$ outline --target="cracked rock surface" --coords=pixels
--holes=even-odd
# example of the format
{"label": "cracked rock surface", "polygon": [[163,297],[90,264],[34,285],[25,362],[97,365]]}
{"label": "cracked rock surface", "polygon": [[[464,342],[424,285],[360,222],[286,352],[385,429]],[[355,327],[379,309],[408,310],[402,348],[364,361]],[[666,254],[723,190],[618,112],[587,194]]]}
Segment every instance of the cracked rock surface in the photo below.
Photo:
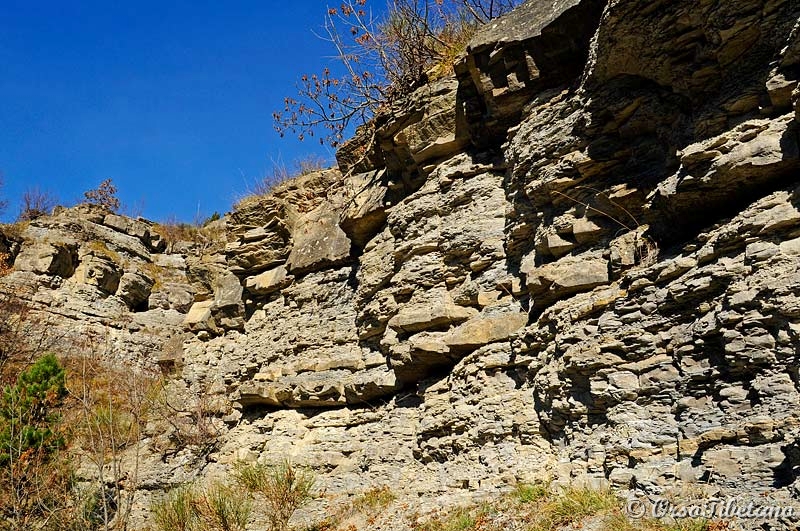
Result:
{"label": "cracked rock surface", "polygon": [[[691,485],[710,495],[767,496],[784,504],[800,497],[800,161],[799,132],[800,3],[790,0],[574,0],[556,2],[546,11],[533,0],[482,30],[456,66],[456,76],[419,89],[376,120],[376,141],[367,146],[362,131],[339,151],[339,168],[317,172],[280,184],[269,196],[251,198],[224,218],[225,240],[218,246],[167,253],[147,223],[80,207],[32,222],[20,235],[0,239],[15,259],[13,273],[0,280],[2,290],[19,290],[60,325],[108,330],[126,356],[146,365],[170,360],[176,387],[211,404],[219,438],[205,455],[187,447],[163,459],[148,458],[140,473],[144,481],[135,515],[144,522],[148,500],[181,468],[183,478],[220,475],[239,459],[266,462],[287,457],[318,472],[319,483],[333,498],[388,484],[420,511],[500,493],[520,481],[553,478],[557,485],[580,482],[657,496]],[[296,523],[322,517],[333,502],[326,497],[297,512]],[[798,520],[770,521],[768,529],[797,529]],[[359,145],[371,151],[357,159]]]}

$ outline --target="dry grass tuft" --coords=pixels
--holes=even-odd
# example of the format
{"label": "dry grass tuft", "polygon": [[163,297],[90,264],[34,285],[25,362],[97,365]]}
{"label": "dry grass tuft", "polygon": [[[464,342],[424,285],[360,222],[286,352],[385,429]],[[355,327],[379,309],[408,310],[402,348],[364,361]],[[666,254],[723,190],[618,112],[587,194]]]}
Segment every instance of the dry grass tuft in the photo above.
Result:
{"label": "dry grass tuft", "polygon": [[235,476],[238,483],[249,491],[260,495],[266,505],[269,528],[275,531],[285,531],[288,527],[288,522],[296,510],[312,498],[312,490],[316,480],[310,472],[300,469],[287,460],[273,465],[257,464],[240,464],[236,466]]}

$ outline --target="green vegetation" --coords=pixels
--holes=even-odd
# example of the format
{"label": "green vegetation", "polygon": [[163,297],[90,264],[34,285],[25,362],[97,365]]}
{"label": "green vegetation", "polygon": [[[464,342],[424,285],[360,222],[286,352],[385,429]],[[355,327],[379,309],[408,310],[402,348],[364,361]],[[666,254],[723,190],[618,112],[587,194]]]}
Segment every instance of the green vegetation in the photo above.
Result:
{"label": "green vegetation", "polygon": [[190,531],[196,528],[197,524],[197,516],[193,507],[195,493],[192,485],[182,485],[172,490],[161,500],[154,503],[151,508],[152,518],[157,530],[162,531]]}
{"label": "green vegetation", "polygon": [[488,515],[490,510],[489,506],[483,506],[476,509],[472,509],[465,507],[459,507],[441,516],[435,517],[415,529],[419,531],[472,531],[486,528]]}
{"label": "green vegetation", "polygon": [[251,510],[251,502],[249,498],[244,496],[230,485],[220,482],[214,482],[199,491],[194,507],[197,511],[201,525],[200,529],[212,531],[243,531],[247,525]]}
{"label": "green vegetation", "polygon": [[387,486],[372,488],[361,495],[356,497],[350,505],[350,510],[364,514],[372,515],[377,511],[384,509],[396,499],[396,495]]}
{"label": "green vegetation", "polygon": [[15,384],[5,386],[0,397],[0,528],[14,530],[29,529],[34,522],[47,518],[64,507],[67,493],[71,488],[72,476],[66,461],[60,459],[60,449],[64,447],[65,440],[60,428],[58,409],[66,394],[64,369],[54,355],[45,355],[19,374]]}
{"label": "green vegetation", "polygon": [[330,512],[326,518],[305,531],[330,531],[344,527],[349,530],[356,528],[352,521],[361,521],[371,526],[382,512],[386,510],[397,498],[388,486],[383,486],[370,489],[363,493],[354,497],[352,501]]}
{"label": "green vegetation", "polygon": [[537,502],[548,497],[549,495],[549,484],[543,483],[530,484],[524,483],[518,483],[515,487],[512,495],[519,503],[526,504]]}
{"label": "green vegetation", "polygon": [[[298,469],[289,462],[285,461],[279,464],[271,466],[259,464],[237,464],[234,475],[235,485],[222,481],[216,481],[206,485],[190,484],[179,486],[151,506],[151,512],[156,531],[244,531],[253,509],[253,494],[257,495],[263,503],[268,521],[268,528],[274,531],[285,531],[288,527],[288,521],[297,509],[309,500],[315,480],[311,474]],[[235,487],[245,487],[245,495]]]}
{"label": "green vegetation", "polygon": [[5,466],[22,460],[24,455],[39,454],[45,458],[64,445],[63,437],[53,431],[58,418],[54,410],[66,395],[65,380],[65,371],[54,355],[48,354],[36,361],[30,368],[19,375],[16,385],[4,387],[0,403],[0,466]]}

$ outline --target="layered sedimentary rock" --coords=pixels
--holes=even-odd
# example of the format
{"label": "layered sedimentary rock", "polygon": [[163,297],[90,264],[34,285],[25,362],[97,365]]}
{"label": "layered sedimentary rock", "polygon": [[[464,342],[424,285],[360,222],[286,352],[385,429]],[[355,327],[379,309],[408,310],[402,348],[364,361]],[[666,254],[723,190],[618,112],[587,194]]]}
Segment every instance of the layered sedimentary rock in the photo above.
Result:
{"label": "layered sedimentary rock", "polygon": [[[492,492],[538,478],[605,484],[654,496],[691,484],[711,494],[767,495],[776,500],[795,500],[800,459],[800,383],[797,358],[800,335],[800,196],[798,3],[786,0],[571,1],[531,2],[482,30],[456,67],[457,76],[424,86],[376,120],[374,134],[362,131],[339,151],[339,169],[314,173],[282,184],[269,196],[248,200],[227,217],[227,246],[199,256],[162,255],[142,222],[69,211],[33,224],[16,241],[14,271],[2,285],[30,286],[45,312],[105,326],[124,338],[139,338],[145,322],[159,321],[164,337],[182,337],[174,378],[188,393],[207,398],[221,427],[213,449],[191,474],[218,474],[236,460],[290,459],[318,470],[320,485],[336,495],[388,483],[423,509]],[[146,472],[162,480],[173,461],[153,461]],[[324,513],[327,501],[316,501],[297,517],[311,519]],[[772,528],[796,529],[797,521],[770,521]],[[137,346],[127,355],[153,358]],[[106,241],[108,253],[89,242]]]}

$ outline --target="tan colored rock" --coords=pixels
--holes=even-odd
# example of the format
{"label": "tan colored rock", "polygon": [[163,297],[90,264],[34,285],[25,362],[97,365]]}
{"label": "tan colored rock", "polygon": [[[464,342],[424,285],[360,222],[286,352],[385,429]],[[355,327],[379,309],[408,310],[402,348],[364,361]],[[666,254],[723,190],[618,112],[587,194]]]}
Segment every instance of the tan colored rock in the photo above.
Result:
{"label": "tan colored rock", "polygon": [[147,245],[151,245],[151,233],[149,224],[141,221],[132,219],[127,217],[114,214],[107,214],[103,219],[103,224],[114,229],[139,239]]}
{"label": "tan colored rock", "polygon": [[212,309],[214,305],[214,300],[208,300],[194,303],[185,317],[183,324],[189,331],[196,332],[203,331],[217,333],[218,328],[212,314]]}
{"label": "tan colored rock", "polygon": [[243,288],[239,279],[235,274],[225,272],[217,276],[213,284],[214,294],[214,299],[215,307],[220,308],[225,308],[241,306],[242,302]]}
{"label": "tan colored rock", "polygon": [[122,275],[121,267],[117,264],[109,257],[100,254],[94,255],[90,254],[81,257],[81,263],[75,271],[75,279],[79,282],[97,287],[107,294],[114,294],[118,289]]}
{"label": "tan colored rock", "polygon": [[491,343],[499,341],[506,341],[527,324],[528,315],[522,311],[517,313],[504,313],[496,316],[486,317],[477,317],[468,321],[449,332],[443,338],[443,342],[453,351],[470,350]]}
{"label": "tan colored rock", "polygon": [[567,257],[552,263],[537,267],[524,263],[521,272],[526,275],[526,280],[529,292],[534,298],[538,307],[563,297],[584,291],[588,291],[609,282],[608,261],[596,253]]}
{"label": "tan colored rock", "polygon": [[293,280],[293,276],[289,275],[285,266],[282,265],[264,272],[256,276],[245,279],[245,287],[248,292],[257,295],[268,295],[282,289],[290,284]]}
{"label": "tan colored rock", "polygon": [[545,246],[550,253],[557,258],[559,258],[565,255],[574,248],[575,248],[576,244],[566,240],[558,234],[550,234],[545,239]]}
{"label": "tan colored rock", "polygon": [[[468,44],[468,53],[454,68],[464,88],[461,92],[470,97],[465,106],[473,143],[480,145],[515,121],[521,110],[520,103],[542,89],[567,83],[580,74],[589,49],[589,42],[596,28],[605,3],[597,0],[559,0],[547,3],[530,1],[524,3],[512,13],[494,20],[482,27]],[[501,57],[515,57],[514,61],[504,61]],[[558,39],[547,38],[551,35],[559,35]]]}
{"label": "tan colored rock", "polygon": [[339,265],[350,259],[351,242],[339,225],[339,218],[337,212],[328,204],[324,204],[301,218],[292,233],[293,241],[292,249],[286,263],[287,268],[293,275],[303,274]]}
{"label": "tan colored rock", "polygon": [[30,243],[26,242],[14,263],[14,269],[21,271],[27,271],[39,274],[55,275],[64,278],[68,278],[74,273],[76,258],[74,250],[67,245],[44,243]]}
{"label": "tan colored rock", "polygon": [[456,101],[457,81],[452,79],[444,79],[420,89],[409,97],[422,100],[422,115],[413,115],[413,121],[398,131],[393,138],[394,145],[406,146],[412,158],[417,164],[421,164],[429,160],[457,153],[468,142],[468,138],[463,133],[463,127],[459,127]]}
{"label": "tan colored rock", "polygon": [[598,236],[604,232],[603,228],[598,225],[594,222],[585,218],[576,219],[572,226],[572,232],[577,242],[581,244],[588,243],[596,240]]}
{"label": "tan colored rock", "polygon": [[152,292],[152,289],[156,281],[142,272],[133,270],[134,271],[126,271],[119,280],[119,284],[116,295],[126,302],[131,309],[135,309],[139,307],[148,300]]}
{"label": "tan colored rock", "polygon": [[475,316],[479,313],[476,309],[455,305],[449,293],[440,291],[430,298],[416,304],[405,305],[387,324],[398,331],[409,332],[418,332],[424,330],[439,328],[463,322]]}
{"label": "tan colored rock", "polygon": [[800,169],[800,148],[797,141],[789,132],[795,125],[794,114],[788,114],[774,120],[750,120],[721,135],[686,147],[681,154],[682,170],[661,183],[651,197],[650,210],[669,214],[673,230],[704,209],[721,208],[733,201],[737,201],[761,187],[768,186],[781,176]]}
{"label": "tan colored rock", "polygon": [[347,199],[346,207],[341,216],[340,225],[342,229],[353,243],[362,248],[379,232],[387,217],[386,211],[389,191],[386,182],[387,178],[385,170],[377,170],[352,176],[347,179],[347,187],[353,190],[352,196]]}
{"label": "tan colored rock", "polygon": [[347,382],[344,389],[346,401],[348,405],[368,404],[373,400],[388,396],[399,390],[401,386],[394,372],[384,366],[354,375],[352,381]]}
{"label": "tan colored rock", "polygon": [[792,93],[798,87],[798,83],[796,79],[787,79],[783,73],[774,72],[772,76],[767,80],[766,87],[771,102],[773,106],[784,111],[792,108]]}

